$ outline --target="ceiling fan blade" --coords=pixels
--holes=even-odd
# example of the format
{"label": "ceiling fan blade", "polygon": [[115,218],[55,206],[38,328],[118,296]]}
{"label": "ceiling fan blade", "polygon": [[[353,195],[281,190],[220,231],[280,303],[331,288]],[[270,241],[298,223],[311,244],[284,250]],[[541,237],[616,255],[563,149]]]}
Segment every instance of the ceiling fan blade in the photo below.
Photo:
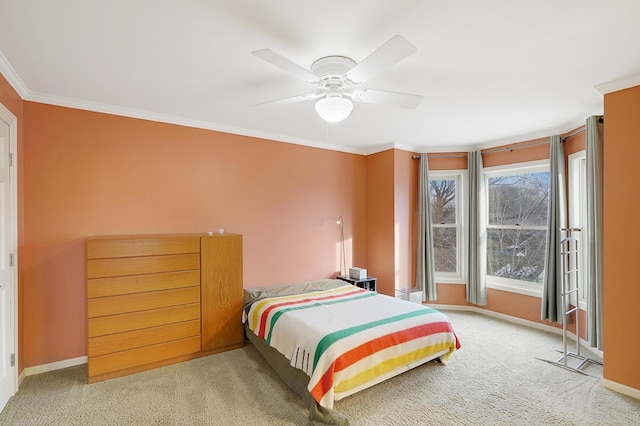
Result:
{"label": "ceiling fan blade", "polygon": [[365,81],[373,75],[381,71],[394,65],[417,51],[416,47],[400,35],[396,35],[389,40],[384,44],[361,61],[353,68],[346,73],[346,78],[355,84],[361,83]]}
{"label": "ceiling fan blade", "polygon": [[318,94],[314,93],[304,94],[295,96],[261,103],[252,105],[252,107],[257,107],[278,105],[282,105],[311,100],[314,100],[324,96],[326,94],[322,93]]}
{"label": "ceiling fan blade", "polygon": [[285,71],[290,73],[299,78],[311,84],[318,83],[320,78],[308,70],[277,53],[269,49],[262,49],[251,52],[253,55]]}
{"label": "ceiling fan blade", "polygon": [[423,99],[424,97],[420,95],[409,94],[371,89],[357,89],[350,94],[350,95],[354,101],[377,104],[391,105],[402,108],[413,109],[417,107]]}

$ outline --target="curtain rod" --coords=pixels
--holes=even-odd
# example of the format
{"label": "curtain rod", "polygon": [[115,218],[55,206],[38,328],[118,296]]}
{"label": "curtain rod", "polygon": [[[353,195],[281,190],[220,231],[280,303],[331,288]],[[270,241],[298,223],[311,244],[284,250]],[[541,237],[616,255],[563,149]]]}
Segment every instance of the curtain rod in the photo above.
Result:
{"label": "curtain rod", "polygon": [[[567,139],[583,132],[586,130],[586,126],[573,132],[564,137],[561,138],[562,143],[563,142]],[[601,115],[596,117],[598,117],[598,122],[602,124],[603,122],[604,124],[604,116]]]}
{"label": "curtain rod", "polygon": [[504,147],[487,150],[483,152],[482,151],[482,155],[492,153],[504,151],[506,150],[511,151],[523,148],[535,146],[543,144],[547,144],[550,142],[547,140],[541,140],[537,142],[534,142],[522,145],[518,145],[509,147]]}
{"label": "curtain rod", "polygon": [[[466,158],[468,154],[442,155],[431,155],[427,154],[428,158]],[[414,155],[413,154],[412,159],[417,160],[415,159],[420,159],[420,155]]]}
{"label": "curtain rod", "polygon": [[[515,146],[502,148],[498,148],[489,150],[483,152],[483,154],[492,153],[501,151],[506,150],[512,151],[519,148],[524,148],[538,145],[542,144],[549,143],[549,140],[541,140],[537,142],[533,142],[529,144]],[[581,128],[583,129],[579,129],[567,135],[568,136],[561,137],[561,142],[565,142],[568,139],[581,133],[585,131],[585,127]],[[603,122],[603,118],[601,117],[599,122]]]}
{"label": "curtain rod", "polygon": [[[482,152],[482,155],[504,151],[513,151],[521,148],[525,148],[549,143],[549,140],[539,140],[541,141],[520,145],[503,147],[491,149]],[[428,155],[429,158],[448,158],[467,157],[467,154],[459,154],[461,155],[439,156],[433,156]],[[562,143],[568,138],[569,138],[585,130],[583,129],[575,132],[561,139]],[[418,159],[421,157],[418,155],[413,155],[412,158],[414,159]]]}
{"label": "curtain rod", "polygon": [[[483,155],[507,150],[512,151],[520,148],[524,148],[549,143],[549,140],[541,140],[527,144],[514,146],[491,149],[482,152]],[[561,142],[564,142],[568,139],[581,133],[585,131],[586,127],[581,128],[571,133],[564,137],[561,137]],[[457,155],[453,155],[435,156],[428,155],[429,158],[452,158],[467,157],[467,154],[461,154]],[[600,115],[599,120],[600,123],[604,123],[604,117]],[[413,155],[412,158],[415,159],[419,159],[421,155]]]}
{"label": "curtain rod", "polygon": [[566,136],[561,138],[561,141],[564,142],[565,140],[577,135],[585,131],[585,128],[583,128],[578,130],[577,130],[571,133]]}

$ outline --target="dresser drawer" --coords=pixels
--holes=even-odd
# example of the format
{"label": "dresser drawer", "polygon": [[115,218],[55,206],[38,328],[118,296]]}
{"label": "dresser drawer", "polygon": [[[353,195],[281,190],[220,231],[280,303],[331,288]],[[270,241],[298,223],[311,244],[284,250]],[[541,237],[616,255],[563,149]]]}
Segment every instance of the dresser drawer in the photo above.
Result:
{"label": "dresser drawer", "polygon": [[200,238],[196,236],[181,236],[169,237],[167,236],[160,238],[149,236],[141,236],[139,237],[121,237],[89,238],[87,241],[87,259],[114,258],[148,256],[187,253],[200,253]]}
{"label": "dresser drawer", "polygon": [[200,352],[200,336],[138,348],[94,357],[90,358],[88,365],[88,373],[89,377],[95,376],[120,370],[151,364],[155,362],[162,361],[180,356]]}
{"label": "dresser drawer", "polygon": [[90,338],[88,341],[88,357],[93,357],[126,350],[182,339],[190,337],[195,337],[200,335],[200,321],[195,320],[132,331]]}
{"label": "dresser drawer", "polygon": [[173,306],[182,305],[200,302],[200,286],[177,289],[164,290],[158,291],[88,299],[88,318],[107,316],[125,313],[129,313]]}
{"label": "dresser drawer", "polygon": [[88,337],[95,337],[104,335],[136,330],[185,321],[200,319],[200,303],[193,303],[195,304],[182,305],[124,314],[93,318],[88,319]]}
{"label": "dresser drawer", "polygon": [[196,270],[200,268],[200,253],[183,254],[121,258],[99,259],[91,259],[87,261],[87,279],[93,278],[110,277],[130,275],[189,270]]}
{"label": "dresser drawer", "polygon": [[153,291],[196,286],[200,285],[200,270],[188,270],[184,271],[149,274],[125,276],[100,278],[89,279],[87,283],[87,297],[90,298],[112,296]]}

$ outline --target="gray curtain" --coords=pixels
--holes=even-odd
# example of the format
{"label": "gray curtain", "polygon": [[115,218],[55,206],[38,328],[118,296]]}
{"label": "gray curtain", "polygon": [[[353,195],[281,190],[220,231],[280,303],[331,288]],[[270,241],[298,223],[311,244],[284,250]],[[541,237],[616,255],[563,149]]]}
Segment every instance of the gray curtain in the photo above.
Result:
{"label": "gray curtain", "polygon": [[415,287],[423,291],[423,301],[433,301],[437,299],[432,232],[431,221],[429,189],[428,162],[427,154],[421,153],[420,160],[418,198],[418,234],[417,247],[416,278]]}
{"label": "gray curtain", "polygon": [[562,237],[561,229],[566,227],[566,195],[565,191],[566,185],[564,148],[560,136],[551,136],[550,143],[550,176],[549,183],[550,187],[548,205],[547,240],[545,254],[545,270],[543,288],[541,319],[547,319],[552,322],[562,323],[565,309],[562,305],[561,292],[561,282],[562,278],[560,244]]}
{"label": "gray curtain", "polygon": [[587,119],[585,131],[586,143],[586,150],[587,222],[584,233],[589,246],[587,254],[589,260],[585,270],[585,281],[582,285],[588,290],[587,307],[587,338],[590,345],[602,351],[603,311],[603,138],[604,124],[601,116],[592,116]]}
{"label": "gray curtain", "polygon": [[482,168],[482,156],[480,150],[467,153],[468,163],[468,170],[467,223],[467,240],[468,244],[467,259],[467,267],[466,294],[467,302],[479,305],[486,305],[486,285],[485,281],[486,269],[486,239],[484,198],[484,178]]}

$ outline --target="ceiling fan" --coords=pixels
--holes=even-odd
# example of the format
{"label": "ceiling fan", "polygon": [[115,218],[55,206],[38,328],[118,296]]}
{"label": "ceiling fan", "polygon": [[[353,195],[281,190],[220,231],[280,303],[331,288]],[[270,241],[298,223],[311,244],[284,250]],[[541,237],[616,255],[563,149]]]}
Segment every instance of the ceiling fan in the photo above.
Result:
{"label": "ceiling fan", "polygon": [[362,83],[375,74],[396,64],[417,51],[416,47],[400,35],[396,35],[358,63],[349,57],[341,56],[326,56],[315,61],[309,70],[293,62],[270,49],[264,49],[253,51],[253,55],[305,81],[316,89],[316,91],[278,100],[261,103],[255,106],[283,104],[305,101],[318,100],[315,105],[316,110],[320,117],[329,122],[340,122],[349,116],[353,109],[353,105],[351,101],[378,104],[386,104],[409,109],[416,108],[424,96],[418,95],[372,89],[359,87]]}

